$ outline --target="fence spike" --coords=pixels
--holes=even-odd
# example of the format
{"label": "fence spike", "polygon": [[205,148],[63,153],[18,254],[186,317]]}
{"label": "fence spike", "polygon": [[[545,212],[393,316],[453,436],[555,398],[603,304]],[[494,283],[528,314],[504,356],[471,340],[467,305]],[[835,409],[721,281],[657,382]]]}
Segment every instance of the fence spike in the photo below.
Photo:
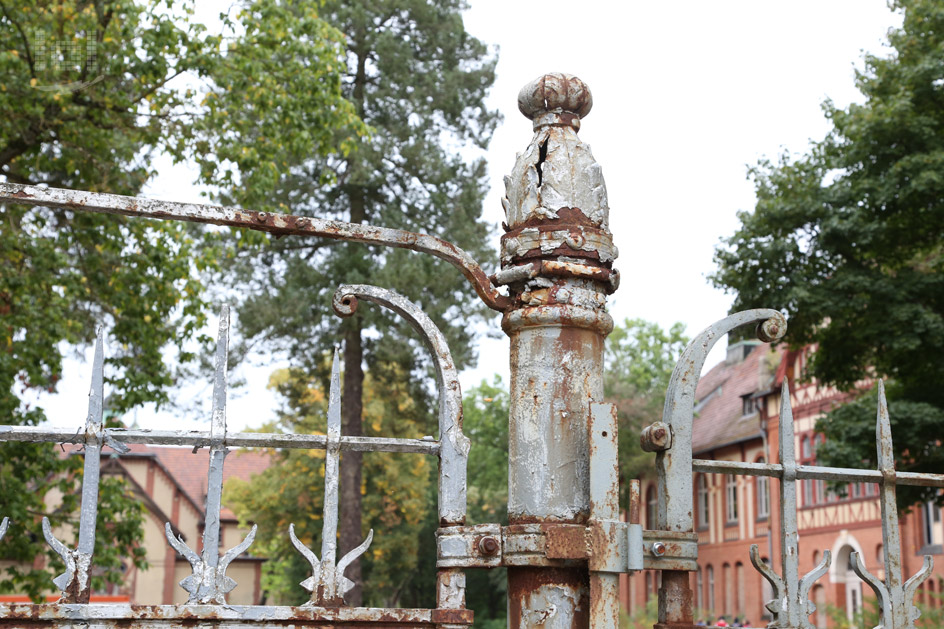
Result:
{"label": "fence spike", "polygon": [[182,539],[174,536],[169,522],[165,526],[165,535],[170,545],[188,560],[192,568],[192,574],[180,581],[181,587],[190,594],[187,604],[226,604],[225,595],[237,585],[235,580],[225,574],[227,567],[238,556],[247,550],[253,541],[257,530],[255,524],[240,544],[226,552],[221,561],[219,552],[221,499],[222,493],[224,462],[227,451],[225,444],[226,434],[227,368],[230,321],[230,308],[225,304],[221,310],[216,352],[210,437],[210,450],[202,555],[197,555]]}
{"label": "fence spike", "polygon": [[289,528],[289,535],[293,544],[311,565],[313,575],[299,584],[312,594],[307,605],[336,607],[344,604],[344,596],[355,586],[354,582],[346,578],[343,573],[347,566],[366,551],[373,539],[372,529],[363,543],[350,551],[336,564],[337,544],[339,471],[341,424],[340,368],[339,351],[335,346],[329,392],[329,405],[327,415],[327,440],[325,464],[325,488],[322,535],[322,556],[320,562],[316,555],[296,537],[293,523]]}
{"label": "fence spike", "polygon": [[104,437],[103,421],[104,349],[104,331],[102,326],[97,326],[88,410],[83,441],[84,447],[84,462],[78,543],[75,549],[68,548],[54,537],[48,518],[44,517],[42,523],[44,537],[47,542],[66,564],[66,571],[52,580],[61,591],[60,603],[88,603],[91,592],[91,567],[95,544],[100,478],[100,460]]}
{"label": "fence spike", "polygon": [[774,598],[766,603],[766,608],[772,613],[773,621],[767,626],[771,629],[815,629],[808,618],[816,609],[816,605],[807,597],[814,582],[826,573],[831,561],[830,550],[824,550],[822,561],[801,579],[799,575],[799,540],[797,516],[797,471],[793,415],[788,380],[784,378],[781,389],[779,437],[779,458],[782,471],[780,484],[781,504],[780,512],[782,577],[776,574],[770,566],[760,560],[757,544],[751,545],[750,556],[752,564],[773,587]]}
{"label": "fence spike", "polygon": [[925,554],[923,567],[906,582],[902,584],[901,545],[897,506],[895,457],[884,381],[880,379],[878,383],[878,406],[876,422],[877,457],[878,468],[882,475],[880,483],[880,501],[883,531],[883,546],[885,573],[884,582],[868,571],[859,553],[852,553],[854,572],[876,593],[881,613],[881,623],[874,629],[915,629],[914,623],[920,616],[920,611],[914,604],[914,597],[918,587],[928,578],[933,567],[933,558]]}

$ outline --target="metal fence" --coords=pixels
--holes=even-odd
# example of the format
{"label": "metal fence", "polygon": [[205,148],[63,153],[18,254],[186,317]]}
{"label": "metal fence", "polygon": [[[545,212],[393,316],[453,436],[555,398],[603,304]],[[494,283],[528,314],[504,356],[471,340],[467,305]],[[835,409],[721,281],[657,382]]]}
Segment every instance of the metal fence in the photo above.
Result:
{"label": "metal fence", "polygon": [[[461,391],[444,336],[414,304],[391,291],[369,286],[341,286],[333,298],[336,313],[352,315],[360,298],[391,309],[410,322],[427,345],[435,362],[440,401],[438,440],[371,438],[341,434],[337,352],[333,365],[326,435],[229,433],[226,424],[226,367],[230,311],[221,311],[210,431],[117,430],[103,427],[104,333],[98,330],[88,417],[84,433],[45,427],[0,426],[0,440],[81,444],[85,457],[78,546],[72,550],[58,541],[44,518],[42,533],[68,567],[53,583],[63,593],[58,604],[0,604],[0,626],[274,626],[317,627],[339,625],[436,626],[453,629],[473,623],[465,604],[465,568],[507,568],[509,627],[616,628],[619,622],[619,574],[646,569],[662,571],[657,628],[693,627],[692,571],[697,570],[698,538],[693,528],[693,472],[767,476],[781,480],[782,574],[777,575],[752,547],[751,561],[773,587],[771,628],[811,629],[809,589],[829,566],[829,551],[812,573],[799,577],[796,482],[805,479],[879,483],[886,569],[884,583],[869,573],[857,555],[854,570],[878,595],[884,629],[914,628],[914,593],[932,569],[929,556],[921,572],[902,583],[895,484],[944,487],[944,475],[896,473],[884,390],[880,388],[877,437],[879,470],[858,470],[797,465],[789,391],[783,389],[780,428],[780,464],[695,460],[691,450],[696,384],[709,351],[719,338],[741,325],[757,324],[760,340],[777,343],[787,329],[783,315],[773,310],[753,310],[728,317],[703,331],[682,354],[667,392],[663,419],[642,432],[643,447],[657,454],[658,516],[655,530],[644,530],[638,522],[639,487],[632,482],[629,521],[619,519],[616,412],[603,401],[603,347],[613,323],[605,308],[607,296],[619,287],[606,191],[600,167],[576,132],[593,104],[588,88],[576,77],[549,73],[522,88],[518,108],[533,121],[534,136],[505,181],[501,270],[489,277],[465,251],[436,237],[367,225],[242,210],[0,183],[0,202],[229,226],[298,237],[313,236],[410,249],[443,258],[468,278],[485,304],[503,313],[502,327],[511,340],[511,401],[509,423],[509,524],[465,525],[468,440],[462,433]],[[190,597],[185,605],[89,604],[102,447],[120,451],[131,443],[184,445],[210,449],[205,525],[200,555],[166,527],[167,542],[191,563],[192,574],[180,583]],[[438,576],[435,609],[344,608],[343,596],[352,587],[343,570],[370,546],[373,535],[337,561],[338,463],[341,450],[423,453],[439,456],[439,528],[435,537]],[[227,448],[296,448],[327,450],[321,558],[297,539],[291,526],[286,533],[311,566],[312,576],[299,584],[312,594],[304,606],[233,606],[225,598],[236,584],[226,573],[228,564],[251,547],[256,528],[220,557],[220,501]]]}

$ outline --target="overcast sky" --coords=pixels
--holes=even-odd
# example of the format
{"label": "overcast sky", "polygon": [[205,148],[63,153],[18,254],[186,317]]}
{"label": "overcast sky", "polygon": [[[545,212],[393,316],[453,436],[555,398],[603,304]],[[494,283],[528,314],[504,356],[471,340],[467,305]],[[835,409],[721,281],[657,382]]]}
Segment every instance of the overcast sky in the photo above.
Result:
{"label": "overcast sky", "polygon": [[[526,82],[548,71],[576,74],[589,85],[595,103],[580,132],[603,169],[609,196],[611,226],[620,255],[615,264],[621,273],[621,288],[610,300],[614,319],[641,317],[668,326],[680,320],[691,336],[727,313],[732,297],[710,287],[705,278],[713,269],[712,253],[719,240],[737,229],[736,211],[753,208],[753,187],[746,179],[746,166],[765,156],[773,158],[784,151],[801,152],[829,129],[819,106],[828,97],[841,106],[861,98],[854,87],[854,67],[862,68],[862,51],[886,55],[885,33],[902,22],[881,0],[755,0],[648,2],[473,0],[466,16],[467,31],[500,50],[497,77],[489,102],[505,116],[487,152],[492,189],[486,201],[485,218],[497,225],[502,219],[502,179],[531,138],[531,124],[516,109],[517,92]],[[268,418],[276,401],[264,387],[273,365],[263,358],[241,372],[251,382],[228,411],[231,429],[259,425]],[[89,380],[87,365],[70,360],[58,394],[43,400],[54,425],[81,425]],[[166,167],[145,191],[146,196],[181,201],[202,201],[190,169]],[[482,339],[479,367],[461,374],[465,390],[496,372],[507,378],[508,343],[503,339]],[[206,418],[178,418],[141,411],[141,427],[206,427]],[[223,3],[199,2],[202,19],[209,21]],[[482,260],[487,272],[496,269],[497,260]],[[500,330],[497,316],[486,329]],[[715,352],[708,365],[723,357]]]}

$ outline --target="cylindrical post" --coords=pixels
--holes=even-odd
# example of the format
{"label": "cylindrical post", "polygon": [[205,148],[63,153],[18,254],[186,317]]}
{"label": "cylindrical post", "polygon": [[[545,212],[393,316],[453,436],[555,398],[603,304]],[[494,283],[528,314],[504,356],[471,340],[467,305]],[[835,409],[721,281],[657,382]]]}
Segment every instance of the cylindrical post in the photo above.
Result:
{"label": "cylindrical post", "polygon": [[[574,76],[550,73],[525,86],[518,96],[519,110],[533,121],[534,135],[528,147],[518,157],[511,176],[505,178],[505,232],[502,241],[502,269],[495,282],[508,285],[514,305],[503,317],[503,328],[511,340],[511,399],[509,424],[509,486],[508,511],[510,524],[586,523],[590,514],[589,435],[590,403],[603,401],[603,340],[612,328],[612,320],[605,310],[606,294],[616,288],[618,275],[611,265],[616,253],[609,230],[606,191],[600,168],[587,146],[577,136],[581,118],[589,112],[593,101],[586,85]],[[589,576],[585,561],[566,564],[536,561],[533,565],[508,567],[509,627],[586,628],[589,624]]]}

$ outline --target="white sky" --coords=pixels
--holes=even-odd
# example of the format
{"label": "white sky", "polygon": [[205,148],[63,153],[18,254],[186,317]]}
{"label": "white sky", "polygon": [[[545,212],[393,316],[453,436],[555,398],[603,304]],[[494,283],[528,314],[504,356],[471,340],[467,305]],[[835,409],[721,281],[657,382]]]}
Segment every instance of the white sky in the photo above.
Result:
{"label": "white sky", "polygon": [[[505,115],[488,151],[491,190],[485,205],[485,218],[497,225],[504,217],[501,209],[502,179],[531,138],[531,124],[517,111],[516,96],[522,85],[548,71],[573,73],[589,84],[595,103],[579,134],[590,144],[606,178],[622,283],[609,308],[616,321],[640,316],[666,327],[680,320],[692,335],[726,314],[732,297],[710,287],[705,278],[713,270],[712,253],[717,243],[737,227],[736,211],[753,208],[753,186],[745,178],[746,166],[765,156],[774,158],[784,150],[800,153],[829,129],[819,106],[827,96],[841,106],[860,98],[853,85],[854,67],[861,67],[862,51],[883,54],[886,30],[901,23],[900,16],[889,11],[884,0],[755,0],[648,2],[472,0],[466,19],[467,31],[500,49],[497,77],[489,102]],[[269,418],[277,400],[265,388],[269,372],[279,365],[262,358],[239,370],[251,383],[227,409],[230,429],[259,425]],[[57,395],[42,398],[52,424],[82,425],[89,380],[88,365],[70,359]],[[191,169],[167,166],[145,191],[146,196],[182,201],[201,201]],[[481,340],[479,367],[460,374],[465,390],[497,372],[507,379],[508,342],[503,338]],[[178,417],[141,410],[141,427],[207,427],[207,417]],[[230,2],[201,1],[199,17],[208,22]],[[482,260],[487,272],[495,269],[497,260]],[[487,329],[500,331],[497,316]],[[708,360],[708,366],[723,356],[716,353]],[[208,389],[196,387],[208,399]]]}

